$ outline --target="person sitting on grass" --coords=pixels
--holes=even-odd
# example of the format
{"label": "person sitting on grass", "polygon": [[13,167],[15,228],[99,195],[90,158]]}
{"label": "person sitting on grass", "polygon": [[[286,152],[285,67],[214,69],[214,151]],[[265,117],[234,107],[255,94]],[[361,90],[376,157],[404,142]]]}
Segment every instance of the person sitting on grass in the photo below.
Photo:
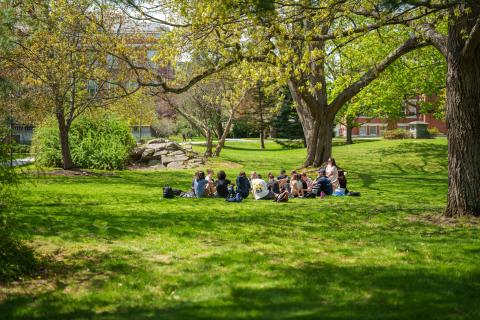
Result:
{"label": "person sitting on grass", "polygon": [[300,175],[296,173],[294,173],[291,178],[290,188],[291,192],[291,195],[294,197],[303,197],[304,195],[303,186]]}
{"label": "person sitting on grass", "polygon": [[347,184],[347,180],[345,176],[345,172],[342,170],[338,170],[338,179],[339,187],[334,190],[334,195],[340,196],[347,195],[348,193]]}
{"label": "person sitting on grass", "polygon": [[215,196],[217,197],[226,198],[229,196],[229,192],[228,187],[231,183],[231,181],[226,178],[226,173],[222,170],[217,173],[217,177],[218,179],[216,182],[216,191]]}
{"label": "person sitting on grass", "polygon": [[206,196],[208,197],[213,197],[216,191],[215,185],[215,181],[213,177],[214,175],[214,171],[211,169],[207,169],[207,174],[206,179],[208,183],[207,182],[206,189]]}
{"label": "person sitting on grass", "polygon": [[197,171],[196,176],[194,180],[194,187],[193,185],[194,192],[196,197],[199,198],[205,197],[206,185],[207,187],[208,182],[205,178],[205,173],[202,171]]}
{"label": "person sitting on grass", "polygon": [[246,176],[246,173],[243,171],[241,171],[239,175],[236,179],[236,185],[237,187],[236,192],[239,193],[242,197],[243,198],[247,198],[249,194],[251,187],[251,185],[249,180]]}
{"label": "person sitting on grass", "polygon": [[326,171],[326,175],[330,180],[332,184],[333,189],[335,189],[339,187],[338,176],[338,169],[335,161],[334,158],[328,158],[327,163],[327,165],[325,169]]}
{"label": "person sitting on grass", "polygon": [[275,198],[275,194],[271,191],[268,188],[267,183],[263,180],[259,178],[258,178],[251,180],[252,186],[252,192],[254,196],[255,200],[272,200]]}
{"label": "person sitting on grass", "polygon": [[312,191],[316,196],[320,196],[322,197],[326,195],[330,195],[333,193],[333,189],[332,184],[330,180],[326,175],[326,172],[324,168],[322,168],[317,171],[318,175],[316,179],[313,184]]}
{"label": "person sitting on grass", "polygon": [[312,190],[313,182],[308,176],[305,172],[301,174],[302,187],[304,191],[304,193],[311,192]]}
{"label": "person sitting on grass", "polygon": [[252,171],[249,179],[250,181],[250,183],[253,179],[257,179],[259,178],[257,173],[256,171]]}
{"label": "person sitting on grass", "polygon": [[277,194],[280,193],[280,187],[278,181],[277,181],[272,173],[269,173],[268,176],[269,177],[268,186],[269,190]]}

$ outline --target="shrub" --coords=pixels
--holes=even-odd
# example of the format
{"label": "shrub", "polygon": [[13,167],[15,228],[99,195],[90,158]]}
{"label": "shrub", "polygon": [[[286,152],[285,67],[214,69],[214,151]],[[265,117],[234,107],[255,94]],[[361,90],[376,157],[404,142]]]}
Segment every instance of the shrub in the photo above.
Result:
{"label": "shrub", "polygon": [[402,129],[395,129],[391,130],[385,130],[383,135],[385,139],[407,139],[412,138],[412,136],[410,132],[406,130]]}
{"label": "shrub", "polygon": [[[73,124],[70,130],[69,140],[72,158],[75,167],[97,169],[123,169],[126,163],[131,149],[134,145],[134,140],[126,123],[111,115],[105,114],[94,118],[84,116],[77,119]],[[61,166],[62,160],[58,129],[56,121],[51,119],[38,127],[35,132],[32,144],[32,150],[36,157],[37,163],[44,166]]]}
{"label": "shrub", "polygon": [[432,128],[427,129],[427,131],[432,138],[437,136],[440,135],[440,130],[439,132],[438,128],[434,127]]}

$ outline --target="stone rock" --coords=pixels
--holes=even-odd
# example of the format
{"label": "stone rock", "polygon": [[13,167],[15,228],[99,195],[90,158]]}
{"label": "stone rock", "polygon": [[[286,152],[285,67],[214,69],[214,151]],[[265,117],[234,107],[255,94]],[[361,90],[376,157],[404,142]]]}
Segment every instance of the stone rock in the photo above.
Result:
{"label": "stone rock", "polygon": [[165,147],[165,149],[172,151],[180,150],[182,149],[180,145],[178,143],[174,142],[169,142]]}
{"label": "stone rock", "polygon": [[163,143],[168,142],[166,139],[160,138],[155,139],[150,140],[146,143],[147,147],[149,145],[155,144],[159,144]]}
{"label": "stone rock", "polygon": [[144,150],[141,157],[142,160],[145,161],[151,160],[153,155],[155,152],[155,150],[153,149],[148,148]]}
{"label": "stone rock", "polygon": [[162,164],[166,165],[167,164],[171,162],[172,162],[176,161],[174,156],[162,156]]}
{"label": "stone rock", "polygon": [[189,157],[185,155],[176,155],[172,157],[176,160],[173,161],[180,162],[185,161],[189,159]]}
{"label": "stone rock", "polygon": [[181,169],[185,167],[184,166],[181,162],[170,162],[167,166],[167,168]]}
{"label": "stone rock", "polygon": [[152,169],[161,169],[166,167],[179,169],[182,168],[193,168],[203,164],[203,161],[199,154],[193,151],[191,145],[182,146],[175,142],[160,138],[148,141],[145,145],[139,145],[131,152],[131,159],[142,162]]}
{"label": "stone rock", "polygon": [[178,151],[170,152],[169,155],[174,156],[179,155],[183,155],[186,153],[182,150],[176,150]]}
{"label": "stone rock", "polygon": [[131,154],[131,158],[136,161],[141,159],[142,157],[143,152],[145,151],[145,147],[136,147],[132,150]]}
{"label": "stone rock", "polygon": [[162,161],[156,160],[158,159],[154,159],[149,161],[148,162],[148,166],[155,166],[162,163],[160,162]]}
{"label": "stone rock", "polygon": [[164,150],[168,144],[169,143],[155,143],[157,144],[152,144],[148,145],[148,148],[151,148],[156,150],[157,151]]}
{"label": "stone rock", "polygon": [[153,158],[158,159],[160,159],[162,155],[163,156],[168,154],[168,151],[166,150],[160,150],[162,151],[157,151],[153,154]]}

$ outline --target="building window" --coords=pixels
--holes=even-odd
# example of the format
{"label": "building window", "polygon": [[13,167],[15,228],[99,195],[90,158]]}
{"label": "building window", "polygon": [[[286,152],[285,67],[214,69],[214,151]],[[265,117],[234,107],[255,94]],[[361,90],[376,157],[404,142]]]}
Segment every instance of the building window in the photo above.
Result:
{"label": "building window", "polygon": [[373,126],[369,127],[369,134],[372,136],[376,136],[378,135],[378,131],[376,126]]}
{"label": "building window", "polygon": [[359,129],[359,135],[362,136],[366,136],[367,134],[367,127],[365,126],[361,126]]}

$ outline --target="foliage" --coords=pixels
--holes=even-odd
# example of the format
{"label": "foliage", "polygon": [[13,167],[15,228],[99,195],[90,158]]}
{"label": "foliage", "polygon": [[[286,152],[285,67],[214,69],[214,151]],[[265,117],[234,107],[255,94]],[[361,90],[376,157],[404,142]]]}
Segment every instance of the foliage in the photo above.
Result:
{"label": "foliage", "polygon": [[[73,125],[71,131],[70,138],[72,157],[74,161],[74,166],[82,168],[105,169],[120,169],[124,168],[130,151],[134,143],[129,127],[125,122],[112,115],[105,114],[102,116],[89,117],[85,116],[80,117]],[[45,122],[36,128],[32,145],[32,151],[35,155],[37,163],[44,166],[60,166],[62,161],[58,129],[53,120]]]}
{"label": "foliage", "polygon": [[428,134],[432,137],[435,137],[440,135],[440,131],[435,127],[431,127],[433,128],[428,128],[427,130]]}
{"label": "foliage", "polygon": [[21,22],[11,24],[11,32],[15,37],[11,50],[1,55],[0,64],[23,88],[22,96],[35,101],[25,113],[39,121],[54,115],[57,120],[61,140],[63,164],[64,168],[71,168],[72,162],[68,137],[72,123],[81,115],[89,110],[106,107],[118,100],[132,94],[138,90],[138,85],[132,82],[132,71],[117,57],[125,53],[145,63],[146,46],[136,46],[131,44],[148,42],[147,37],[124,24],[125,17],[108,3],[84,0],[62,1],[21,1],[15,4],[14,16],[16,21]]}
{"label": "foliage", "polygon": [[276,138],[297,139],[303,139],[304,137],[303,130],[297,114],[292,104],[285,103],[281,107],[279,111],[276,116],[272,120],[271,125],[276,134]]}
{"label": "foliage", "polygon": [[404,129],[394,129],[390,130],[384,130],[383,133],[383,137],[386,139],[407,139],[412,138],[412,136],[410,132]]}

